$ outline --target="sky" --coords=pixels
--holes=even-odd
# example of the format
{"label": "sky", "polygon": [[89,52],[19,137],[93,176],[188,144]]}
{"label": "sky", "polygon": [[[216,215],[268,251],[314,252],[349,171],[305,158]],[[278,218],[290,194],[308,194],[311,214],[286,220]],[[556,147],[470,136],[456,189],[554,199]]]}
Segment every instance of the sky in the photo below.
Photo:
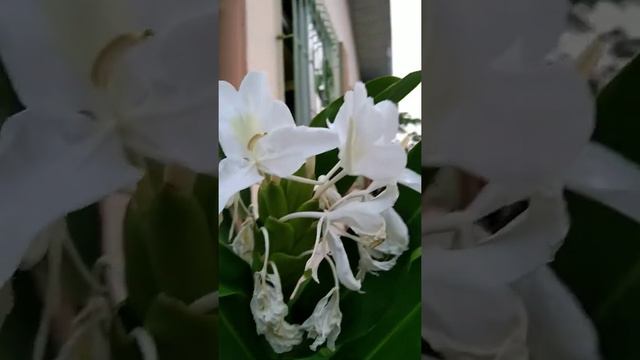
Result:
{"label": "sky", "polygon": [[[389,0],[391,9],[391,36],[392,73],[394,76],[403,77],[409,73],[421,69],[421,0]],[[399,103],[399,110],[410,114],[416,118],[421,118],[421,92],[419,87]]]}

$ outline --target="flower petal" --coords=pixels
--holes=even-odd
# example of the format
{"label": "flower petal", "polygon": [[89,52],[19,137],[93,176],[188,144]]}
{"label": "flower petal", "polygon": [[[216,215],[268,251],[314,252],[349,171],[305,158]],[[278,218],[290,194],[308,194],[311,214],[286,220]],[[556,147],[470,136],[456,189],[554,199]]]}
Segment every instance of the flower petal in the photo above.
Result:
{"label": "flower petal", "polygon": [[3,200],[0,209],[0,225],[2,256],[0,263],[0,282],[4,282],[13,273],[35,236],[46,226],[67,213],[90,204],[119,189],[134,185],[142,174],[127,162],[120,140],[115,133],[101,128],[89,118],[76,114],[57,114],[47,111],[27,110],[10,118],[4,125],[0,134],[0,196]]}
{"label": "flower petal", "polygon": [[536,66],[515,74],[501,73],[489,73],[480,81],[467,87],[451,106],[430,108],[424,116],[430,120],[425,123],[425,137],[422,160],[426,166],[452,165],[490,181],[539,183],[548,179],[562,176],[567,167],[574,162],[589,139],[593,128],[594,112],[593,100],[586,83],[576,71],[562,63],[549,66]]}
{"label": "flower petal", "polygon": [[352,163],[351,161],[349,175],[361,175],[373,180],[380,180],[393,179],[402,172],[406,165],[407,160],[407,156],[403,148],[398,143],[390,143],[388,144],[378,144],[361,149],[366,155],[360,157],[352,158]]}
{"label": "flower petal", "polygon": [[130,115],[132,119],[126,123],[125,134],[126,144],[138,153],[157,160],[167,164],[178,164],[186,167],[196,172],[211,174],[215,172],[218,161],[218,152],[216,147],[217,129],[215,118],[215,109],[216,99],[215,88],[213,84],[208,92],[192,98],[176,96],[160,96]]}
{"label": "flower petal", "polygon": [[220,161],[219,166],[219,183],[218,187],[219,195],[219,213],[222,212],[229,201],[234,195],[240,191],[249,187],[254,184],[260,182],[263,178],[258,172],[254,164],[242,159],[225,158]]}
{"label": "flower petal", "polygon": [[585,148],[567,176],[566,184],[567,188],[580,194],[598,201],[640,222],[640,167],[611,150],[599,144],[592,142]]}
{"label": "flower petal", "polygon": [[421,194],[421,185],[422,187],[421,175],[408,168],[405,168],[397,179],[397,182]]}
{"label": "flower petal", "polygon": [[291,175],[300,168],[309,157],[325,152],[337,147],[338,143],[337,136],[329,130],[325,129],[302,126],[296,127],[285,127],[279,128],[269,133],[256,142],[256,147],[255,151],[259,156],[258,162],[260,167],[266,172],[282,177],[286,177]]}
{"label": "flower petal", "polygon": [[386,239],[378,246],[374,249],[386,254],[389,254],[398,256],[408,249],[409,239],[409,234],[407,226],[404,221],[396,211],[392,208],[383,211],[382,215],[385,221],[386,235]]}
{"label": "flower petal", "polygon": [[479,241],[481,245],[455,250],[445,249],[429,246],[429,235],[423,238],[423,243],[426,247],[423,253],[423,273],[429,273],[433,276],[441,275],[456,279],[456,281],[480,283],[489,286],[509,283],[536,269],[551,260],[555,252],[567,234],[569,227],[569,220],[564,201],[560,195],[538,195],[530,199],[529,208],[510,223],[495,234]]}
{"label": "flower petal", "polygon": [[523,300],[527,310],[529,322],[528,340],[532,359],[546,359],[569,360],[577,359],[586,360],[595,360],[600,359],[596,332],[592,323],[573,294],[563,285],[550,268],[544,267],[518,281],[514,287]]}
{"label": "flower petal", "polygon": [[351,290],[357,291],[360,289],[361,285],[360,281],[355,278],[350,267],[348,258],[341,239],[331,231],[326,231],[326,237],[331,253],[336,265],[337,274],[340,281],[344,286]]}
{"label": "flower petal", "polygon": [[88,107],[88,77],[84,82],[79,73],[75,72],[68,62],[61,50],[56,44],[45,14],[39,1],[27,0],[5,5],[0,15],[0,52],[2,56],[2,61],[20,100],[26,106],[46,105],[75,110]]}

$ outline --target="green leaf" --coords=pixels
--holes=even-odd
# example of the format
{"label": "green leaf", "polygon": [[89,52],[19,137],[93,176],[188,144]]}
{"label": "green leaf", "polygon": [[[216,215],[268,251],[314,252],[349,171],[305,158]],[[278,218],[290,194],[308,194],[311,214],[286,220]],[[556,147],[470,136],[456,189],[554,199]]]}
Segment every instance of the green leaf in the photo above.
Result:
{"label": "green leaf", "polygon": [[341,348],[332,359],[352,359],[375,360],[398,359],[419,359],[421,352],[421,321],[420,262],[415,262],[411,268],[411,272],[400,279],[401,285],[396,291],[400,291],[399,297],[397,293],[394,301],[389,307],[389,311],[378,317],[378,321],[372,331],[360,339]]}
{"label": "green leaf", "polygon": [[270,236],[270,252],[278,252],[291,253],[292,250],[295,244],[294,234],[294,229],[292,225],[288,223],[283,223],[272,217],[270,217],[265,221],[265,226]]}
{"label": "green leaf", "polygon": [[222,244],[219,244],[220,256],[219,255],[220,286],[219,290],[222,294],[223,289],[226,294],[242,294],[246,296],[250,296],[253,290],[253,276],[250,267],[246,262],[236,255],[226,246]]}
{"label": "green leaf", "polygon": [[248,298],[241,296],[236,295],[220,298],[220,324],[219,333],[220,335],[219,342],[224,345],[220,347],[220,359],[248,360],[261,360],[271,357],[265,355],[269,353],[268,346],[265,339],[257,335],[254,321],[250,311]]}
{"label": "green leaf", "polygon": [[374,96],[374,102],[377,103],[384,100],[389,100],[395,103],[398,103],[419,85],[421,81],[421,71],[416,71],[409,74],[403,78]]}
{"label": "green leaf", "polygon": [[171,296],[189,303],[217,289],[218,282],[217,249],[210,233],[207,219],[198,202],[193,196],[181,193],[167,184],[159,193],[151,205],[148,217],[149,237],[148,247],[150,260],[157,283],[161,290]]}
{"label": "green leaf", "polygon": [[145,326],[153,337],[156,343],[160,360],[205,359],[218,359],[218,341],[217,314],[200,315],[192,312],[184,303],[161,294],[156,299],[151,306],[145,321]]}
{"label": "green leaf", "polygon": [[148,231],[147,225],[144,221],[144,217],[141,213],[143,210],[138,207],[134,202],[130,202],[125,216],[124,225],[125,276],[128,290],[128,303],[136,313],[140,320],[144,320],[148,308],[160,291],[159,287],[156,281],[149,256],[149,249],[148,244],[154,240],[150,238]]}
{"label": "green leaf", "polygon": [[271,216],[276,218],[280,218],[288,213],[287,200],[282,186],[274,181],[264,180],[260,186],[258,197],[259,202],[258,204],[259,214],[260,218],[264,220]]}

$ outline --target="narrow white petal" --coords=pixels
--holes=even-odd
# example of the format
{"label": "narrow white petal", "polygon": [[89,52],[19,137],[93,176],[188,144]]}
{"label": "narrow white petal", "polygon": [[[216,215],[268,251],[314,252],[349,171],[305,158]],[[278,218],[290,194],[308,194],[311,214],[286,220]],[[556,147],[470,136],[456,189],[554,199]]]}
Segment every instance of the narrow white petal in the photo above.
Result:
{"label": "narrow white petal", "polygon": [[421,186],[422,184],[421,179],[421,175],[408,168],[405,168],[397,179],[398,183],[408,187],[413,190],[419,193],[421,192]]}
{"label": "narrow white petal", "polygon": [[356,291],[360,289],[361,285],[360,281],[355,278],[349,264],[349,261],[341,239],[330,231],[328,231],[326,237],[331,254],[336,264],[337,274],[340,281],[343,285],[349,289]]}
{"label": "narrow white petal", "polygon": [[0,246],[3,250],[0,265],[0,282],[4,281],[13,273],[35,236],[46,226],[67,213],[90,204],[119,189],[134,185],[142,174],[127,162],[123,147],[115,133],[99,128],[96,123],[86,117],[72,113],[59,115],[49,112],[40,113],[34,110],[27,110],[10,118],[0,132],[0,196],[3,200],[0,206]]}
{"label": "narrow white petal", "polygon": [[640,222],[640,166],[628,160],[611,150],[592,141],[584,150],[567,175],[566,186],[571,190],[600,202]]}
{"label": "narrow white petal", "polygon": [[220,161],[219,166],[219,183],[218,187],[219,193],[219,212],[223,211],[226,205],[233,196],[240,191],[249,187],[254,184],[260,182],[263,178],[258,172],[254,164],[242,159],[225,158]]}

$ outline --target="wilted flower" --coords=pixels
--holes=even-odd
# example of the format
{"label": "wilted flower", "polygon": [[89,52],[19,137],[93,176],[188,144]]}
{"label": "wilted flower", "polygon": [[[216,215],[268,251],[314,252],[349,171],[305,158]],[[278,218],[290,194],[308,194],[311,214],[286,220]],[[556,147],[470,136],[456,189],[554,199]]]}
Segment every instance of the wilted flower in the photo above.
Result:
{"label": "wilted flower", "polygon": [[326,342],[329,349],[335,352],[335,342],[341,330],[341,326],[342,314],[339,307],[339,289],[334,286],[317,304],[312,314],[300,327],[308,333],[307,337],[315,339],[310,348],[315,351],[317,347]]}
{"label": "wilted flower", "polygon": [[283,300],[282,290],[278,271],[274,263],[270,262],[273,273],[261,272],[254,273],[254,290],[250,305],[258,334],[263,334],[274,350],[279,353],[290,351],[292,347],[302,342],[302,332],[298,326],[287,323],[285,319],[288,313],[288,309]]}

